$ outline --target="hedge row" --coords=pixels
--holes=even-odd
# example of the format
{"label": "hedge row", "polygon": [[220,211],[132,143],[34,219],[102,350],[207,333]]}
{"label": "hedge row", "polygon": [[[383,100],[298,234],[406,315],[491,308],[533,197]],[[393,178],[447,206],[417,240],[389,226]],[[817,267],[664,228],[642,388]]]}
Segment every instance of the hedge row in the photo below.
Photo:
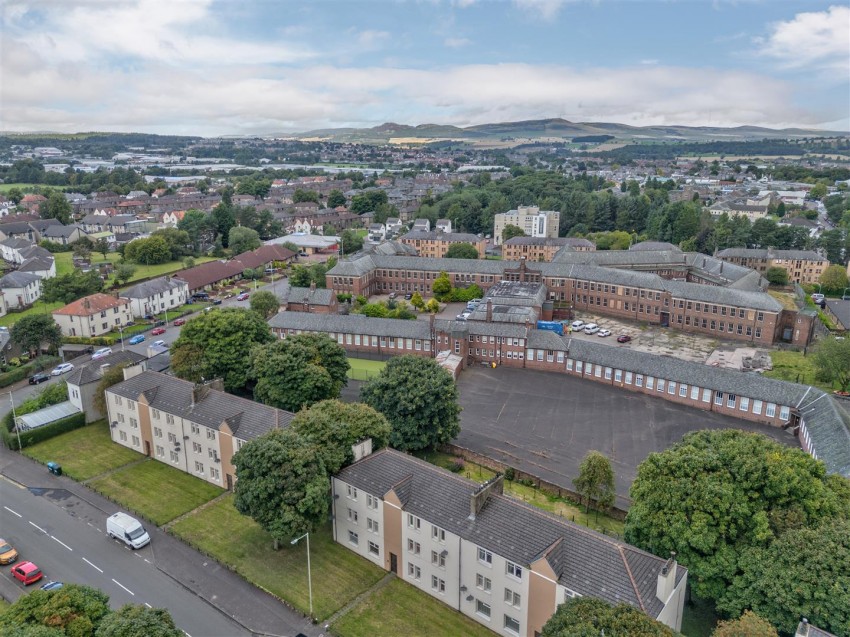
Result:
{"label": "hedge row", "polygon": [[[34,429],[20,432],[20,448],[25,448],[61,434],[83,427],[86,423],[84,413],[80,413],[62,419],[50,424]],[[5,446],[10,449],[14,450],[18,450],[18,434],[8,431],[8,427],[4,426],[0,430]],[[11,419],[11,413],[6,417]]]}
{"label": "hedge row", "polygon": [[0,373],[0,388],[7,386],[27,378],[35,373],[54,366],[60,362],[60,358],[53,356],[40,356],[33,361],[4,373]]}
{"label": "hedge row", "polygon": [[105,336],[89,338],[91,337],[78,337],[63,337],[63,343],[68,344],[85,344],[90,345],[111,346],[119,339],[112,337]]}

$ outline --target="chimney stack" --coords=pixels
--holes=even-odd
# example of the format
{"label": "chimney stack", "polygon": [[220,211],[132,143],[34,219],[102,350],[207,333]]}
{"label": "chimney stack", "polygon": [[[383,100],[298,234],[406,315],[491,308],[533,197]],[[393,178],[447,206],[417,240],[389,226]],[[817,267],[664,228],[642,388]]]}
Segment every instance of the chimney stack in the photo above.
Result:
{"label": "chimney stack", "polygon": [[657,584],[656,597],[661,601],[666,604],[676,585],[677,571],[676,552],[671,550],[671,556],[662,568],[657,579]]}
{"label": "chimney stack", "polygon": [[503,494],[503,487],[504,475],[500,473],[478,487],[470,496],[470,515],[468,519],[475,520],[476,516],[484,507],[491,493]]}
{"label": "chimney stack", "polygon": [[486,322],[489,322],[488,323],[492,322],[492,299],[488,299],[487,301],[486,310]]}

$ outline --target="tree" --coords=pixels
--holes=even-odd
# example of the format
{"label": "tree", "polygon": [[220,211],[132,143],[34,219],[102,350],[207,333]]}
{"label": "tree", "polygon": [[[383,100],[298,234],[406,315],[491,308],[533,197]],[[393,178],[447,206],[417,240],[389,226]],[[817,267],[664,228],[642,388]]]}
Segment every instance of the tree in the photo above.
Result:
{"label": "tree", "polygon": [[18,205],[24,197],[24,193],[21,189],[17,187],[12,187],[7,193],[7,197],[16,205]]}
{"label": "tree", "polygon": [[361,214],[372,211],[377,211],[377,208],[383,204],[388,204],[388,196],[385,190],[369,190],[353,196],[349,207],[350,211],[357,214]]}
{"label": "tree", "polygon": [[0,614],[0,633],[7,634],[5,628],[22,627],[26,628],[47,627],[57,630],[57,635],[64,635],[85,637],[94,635],[99,625],[110,612],[108,595],[99,590],[86,586],[74,584],[66,584],[60,589],[51,592],[36,590],[29,594],[22,596],[4,612]]}
{"label": "tree", "polygon": [[850,520],[834,520],[815,528],[792,529],[786,532],[768,547],[751,547],[742,554],[741,563],[742,575],[736,578],[718,602],[718,609],[736,615],[749,608],[766,619],[783,633],[793,634],[800,617],[805,616],[815,625],[836,634],[845,634],[850,624],[850,530]]}
{"label": "tree", "polygon": [[479,255],[477,249],[471,243],[453,243],[447,250],[445,254],[445,258],[472,259],[477,259]]}
{"label": "tree", "polygon": [[319,203],[319,194],[315,191],[310,190],[306,190],[298,188],[293,194],[293,203],[310,202]]}
{"label": "tree", "polygon": [[502,235],[502,241],[505,242],[512,238],[517,237],[523,237],[527,234],[519,227],[513,224],[506,224],[503,230]]}
{"label": "tree", "polygon": [[821,340],[817,345],[812,356],[812,361],[816,369],[816,376],[818,380],[830,383],[837,383],[842,391],[850,391],[850,340],[845,339],[841,340],[829,337]]}
{"label": "tree", "polygon": [[425,304],[425,310],[432,314],[437,314],[440,310],[440,306],[438,301],[434,297]]}
{"label": "tree", "polygon": [[102,291],[103,287],[103,281],[95,269],[83,274],[79,269],[73,272],[42,280],[43,290],[42,299],[48,303],[60,301],[66,304],[85,296]]}
{"label": "tree", "polygon": [[327,208],[334,208],[346,205],[346,199],[343,193],[339,190],[332,190],[329,194],[327,200]]}
{"label": "tree", "polygon": [[227,392],[243,389],[247,385],[250,366],[249,354],[254,345],[270,343],[275,340],[268,326],[257,313],[241,308],[227,308],[203,313],[184,325],[179,337],[171,347],[171,368],[176,376],[195,382],[222,378]]}
{"label": "tree", "polygon": [[228,240],[230,229],[236,225],[235,213],[232,205],[226,201],[224,195],[221,203],[215,207],[210,215],[210,223],[215,230],[215,234],[222,240],[223,247],[227,247],[226,241]]}
{"label": "tree", "polygon": [[788,284],[788,273],[786,269],[782,267],[775,266],[769,268],[765,274],[765,277],[770,284],[771,285],[780,286],[784,286]]}
{"label": "tree", "polygon": [[56,219],[66,226],[71,222],[72,207],[69,201],[65,198],[64,194],[58,191],[51,190],[46,199],[39,206],[39,214],[44,219]]}
{"label": "tree", "polygon": [[414,292],[411,298],[410,302],[413,307],[420,311],[424,310],[425,306],[424,300],[419,292]]}
{"label": "tree", "polygon": [[176,626],[168,610],[156,608],[149,608],[145,606],[128,604],[109,614],[104,618],[96,632],[94,637],[184,637],[184,632]]}
{"label": "tree", "polygon": [[143,265],[152,265],[165,263],[171,260],[171,250],[165,239],[159,236],[150,236],[152,237],[132,241],[126,245],[124,255],[127,260],[136,262]]}
{"label": "tree", "polygon": [[301,410],[292,420],[291,428],[302,436],[312,441],[318,450],[326,469],[330,475],[336,474],[339,470],[353,461],[353,445],[368,438],[372,439],[372,448],[376,450],[386,446],[389,441],[391,426],[383,415],[367,405],[360,403],[344,403],[338,400],[324,400],[314,404],[310,408]]}
{"label": "tree", "polygon": [[761,435],[735,430],[695,431],[684,436],[681,442],[660,453],[653,453],[640,464],[630,492],[632,505],[626,518],[625,540],[657,555],[666,555],[675,550],[681,562],[687,565],[691,574],[689,581],[696,596],[717,601],[740,573],[739,560],[743,551],[749,547],[766,547],[786,529],[815,525],[834,517],[847,518],[850,514],[847,481],[836,476],[827,476],[825,466],[801,450],[788,447]]}
{"label": "tree", "polygon": [[78,240],[72,244],[73,254],[74,257],[79,259],[88,260],[91,254],[91,241],[85,242]]}
{"label": "tree", "polygon": [[452,283],[446,272],[442,271],[440,273],[434,281],[432,285],[432,292],[438,300],[443,300],[451,294],[452,290]]}
{"label": "tree", "polygon": [[559,606],[543,627],[541,637],[595,637],[603,634],[612,637],[675,637],[675,633],[667,626],[653,619],[639,609],[625,603],[613,606],[601,599],[589,597],[576,597],[568,600]]}
{"label": "tree", "polygon": [[768,622],[749,610],[745,610],[742,616],[735,620],[721,621],[712,633],[712,637],[779,637],[775,628]]}
{"label": "tree", "polygon": [[600,452],[591,450],[585,456],[579,468],[579,476],[572,481],[578,492],[586,501],[586,513],[588,510],[592,500],[598,514],[599,508],[607,508],[613,505],[615,497],[614,473],[609,459]]}
{"label": "tree", "polygon": [[195,267],[195,260],[192,256],[187,256],[182,260],[182,264],[184,269],[189,269]]}
{"label": "tree", "polygon": [[291,411],[295,411],[325,399],[337,398],[341,389],[346,385],[349,366],[344,349],[335,341],[322,334],[300,334],[281,340],[277,340],[269,346],[253,348],[250,355],[251,377],[256,380],[253,397],[263,403]]}
{"label": "tree", "polygon": [[183,217],[176,225],[179,230],[186,231],[193,246],[193,252],[201,252],[213,245],[216,233],[216,228],[215,223],[211,216],[200,210],[195,209],[191,209],[186,211]]}
{"label": "tree", "polygon": [[124,380],[124,368],[128,366],[126,363],[119,363],[118,365],[112,366],[104,371],[94,393],[93,402],[93,406],[100,417],[106,417],[108,412],[107,409],[105,393],[110,387]]}
{"label": "tree", "polygon": [[845,268],[839,265],[829,265],[821,275],[819,281],[824,289],[835,292],[842,292],[848,285],[848,279]]}
{"label": "tree", "polygon": [[176,228],[169,227],[158,230],[152,233],[151,236],[162,238],[168,246],[170,253],[170,260],[176,261],[187,255],[191,254],[194,250],[193,242],[187,231]]}
{"label": "tree", "polygon": [[95,243],[95,251],[96,251],[102,254],[104,261],[107,255],[110,250],[110,244],[106,238],[100,237]]}
{"label": "tree", "polygon": [[133,277],[136,271],[136,267],[129,263],[122,263],[117,266],[114,271],[113,274],[115,280],[119,285],[127,282]]}
{"label": "tree", "polygon": [[351,229],[342,230],[340,237],[341,238],[343,254],[350,254],[362,249],[363,245],[363,238],[355,231]]}
{"label": "tree", "polygon": [[250,306],[251,310],[259,314],[265,321],[277,314],[280,309],[280,301],[274,293],[267,291],[259,291],[251,295],[250,300]]}
{"label": "tree", "polygon": [[827,186],[822,183],[816,183],[811,189],[808,194],[808,197],[812,199],[821,199],[827,195],[828,191]]}
{"label": "tree", "polygon": [[10,331],[10,339],[23,350],[35,355],[46,345],[48,349],[56,351],[62,342],[62,336],[61,329],[49,314],[31,314],[18,319]]}
{"label": "tree", "polygon": [[228,246],[234,256],[260,247],[261,243],[258,232],[250,228],[237,226],[230,229],[228,237]]}
{"label": "tree", "polygon": [[277,548],[279,542],[286,542],[306,532],[313,532],[326,522],[329,503],[328,490],[328,475],[315,444],[290,429],[274,429],[269,433],[248,442],[233,456],[237,479],[235,490],[234,506],[241,513],[249,516],[271,535]]}
{"label": "tree", "polygon": [[412,355],[406,355],[390,359],[384,369],[362,387],[360,395],[362,401],[383,414],[393,426],[390,441],[393,447],[403,451],[414,451],[433,447],[453,439],[460,433],[458,391],[452,376],[433,359]]}

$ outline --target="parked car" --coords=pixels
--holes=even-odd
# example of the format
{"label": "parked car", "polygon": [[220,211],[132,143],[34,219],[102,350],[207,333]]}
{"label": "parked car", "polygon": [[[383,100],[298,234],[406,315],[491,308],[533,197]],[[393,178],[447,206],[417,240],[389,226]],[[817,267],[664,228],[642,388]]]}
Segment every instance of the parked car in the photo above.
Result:
{"label": "parked car", "polygon": [[812,293],[811,298],[816,304],[820,303],[824,301],[825,297],[823,294],[819,293]]}
{"label": "parked car", "polygon": [[70,363],[62,363],[53,369],[51,373],[52,376],[58,376],[71,371],[74,369],[74,365]]}
{"label": "parked car", "polygon": [[186,322],[186,320],[182,318],[180,318],[173,321],[173,323],[174,326],[181,326],[185,324]]}
{"label": "parked car", "polygon": [[456,316],[456,320],[465,321],[466,321],[469,315],[465,313],[463,313]]}
{"label": "parked car", "polygon": [[249,293],[245,292],[239,294],[236,298],[237,301],[244,301],[248,299],[250,295]]}
{"label": "parked car", "polygon": [[0,539],[0,564],[9,564],[18,559],[18,553],[9,543],[2,539]]}
{"label": "parked car", "polygon": [[594,323],[590,323],[584,326],[584,332],[589,335],[592,335],[598,332],[600,329],[598,325]]}
{"label": "parked car", "polygon": [[129,339],[129,344],[133,345],[138,344],[144,342],[146,338],[144,334],[138,334]]}
{"label": "parked car", "polygon": [[390,292],[388,296],[389,299],[394,299],[397,297],[397,293],[395,292]]}
{"label": "parked car", "polygon": [[62,588],[64,584],[62,582],[54,581],[50,581],[45,584],[41,586],[41,590],[48,591],[58,590],[58,589]]}
{"label": "parked car", "polygon": [[107,534],[110,538],[114,538],[122,541],[129,547],[133,549],[139,549],[150,543],[150,539],[149,535],[141,523],[131,516],[122,512],[117,512],[107,518],[106,525]]}
{"label": "parked car", "polygon": [[214,299],[212,302],[213,305],[220,305],[222,304],[222,300],[220,299]]}
{"label": "parked car", "polygon": [[11,571],[14,578],[20,581],[25,585],[29,585],[35,583],[43,578],[43,574],[40,568],[32,562],[26,561],[28,562],[20,562],[12,567]]}
{"label": "parked car", "polygon": [[42,382],[49,380],[49,375],[45,373],[37,373],[30,377],[28,382],[32,385],[36,385]]}
{"label": "parked car", "polygon": [[617,337],[617,342],[620,343],[627,343],[631,341],[632,341],[632,337],[628,335],[621,335]]}
{"label": "parked car", "polygon": [[597,334],[598,337],[606,337],[611,335],[611,331],[606,329],[601,329]]}
{"label": "parked car", "polygon": [[101,348],[95,351],[92,355],[92,360],[96,360],[104,357],[112,353],[112,349],[108,347],[104,347],[106,348]]}
{"label": "parked car", "polygon": [[571,328],[574,330],[579,330],[584,328],[585,324],[582,320],[574,320],[571,324]]}
{"label": "parked car", "polygon": [[152,347],[164,347],[166,343],[162,340],[157,340],[152,343],[151,344]]}
{"label": "parked car", "polygon": [[412,293],[407,293],[404,295],[404,299],[408,301],[412,299]]}
{"label": "parked car", "polygon": [[158,327],[150,331],[152,336],[157,336],[165,333],[166,329],[163,327]]}

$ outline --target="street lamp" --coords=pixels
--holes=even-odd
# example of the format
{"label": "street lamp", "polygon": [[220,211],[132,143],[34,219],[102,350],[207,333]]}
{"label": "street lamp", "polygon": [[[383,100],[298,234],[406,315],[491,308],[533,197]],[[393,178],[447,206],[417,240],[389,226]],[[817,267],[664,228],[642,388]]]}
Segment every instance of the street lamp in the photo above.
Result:
{"label": "street lamp", "polygon": [[122,347],[122,351],[126,350],[125,349],[125,345],[123,337],[123,327],[119,324],[118,326],[121,343]]}
{"label": "street lamp", "polygon": [[21,446],[20,433],[19,426],[16,420],[15,407],[13,394],[11,390],[9,393],[12,410],[13,420],[14,425],[15,423],[15,428],[17,436],[18,446],[18,450],[20,453],[22,448]]}
{"label": "street lamp", "polygon": [[309,532],[301,536],[292,540],[291,543],[293,545],[297,544],[302,539],[306,538],[307,552],[308,581],[309,600],[310,618],[313,619],[313,602],[312,591],[311,572],[310,559],[309,536]]}

